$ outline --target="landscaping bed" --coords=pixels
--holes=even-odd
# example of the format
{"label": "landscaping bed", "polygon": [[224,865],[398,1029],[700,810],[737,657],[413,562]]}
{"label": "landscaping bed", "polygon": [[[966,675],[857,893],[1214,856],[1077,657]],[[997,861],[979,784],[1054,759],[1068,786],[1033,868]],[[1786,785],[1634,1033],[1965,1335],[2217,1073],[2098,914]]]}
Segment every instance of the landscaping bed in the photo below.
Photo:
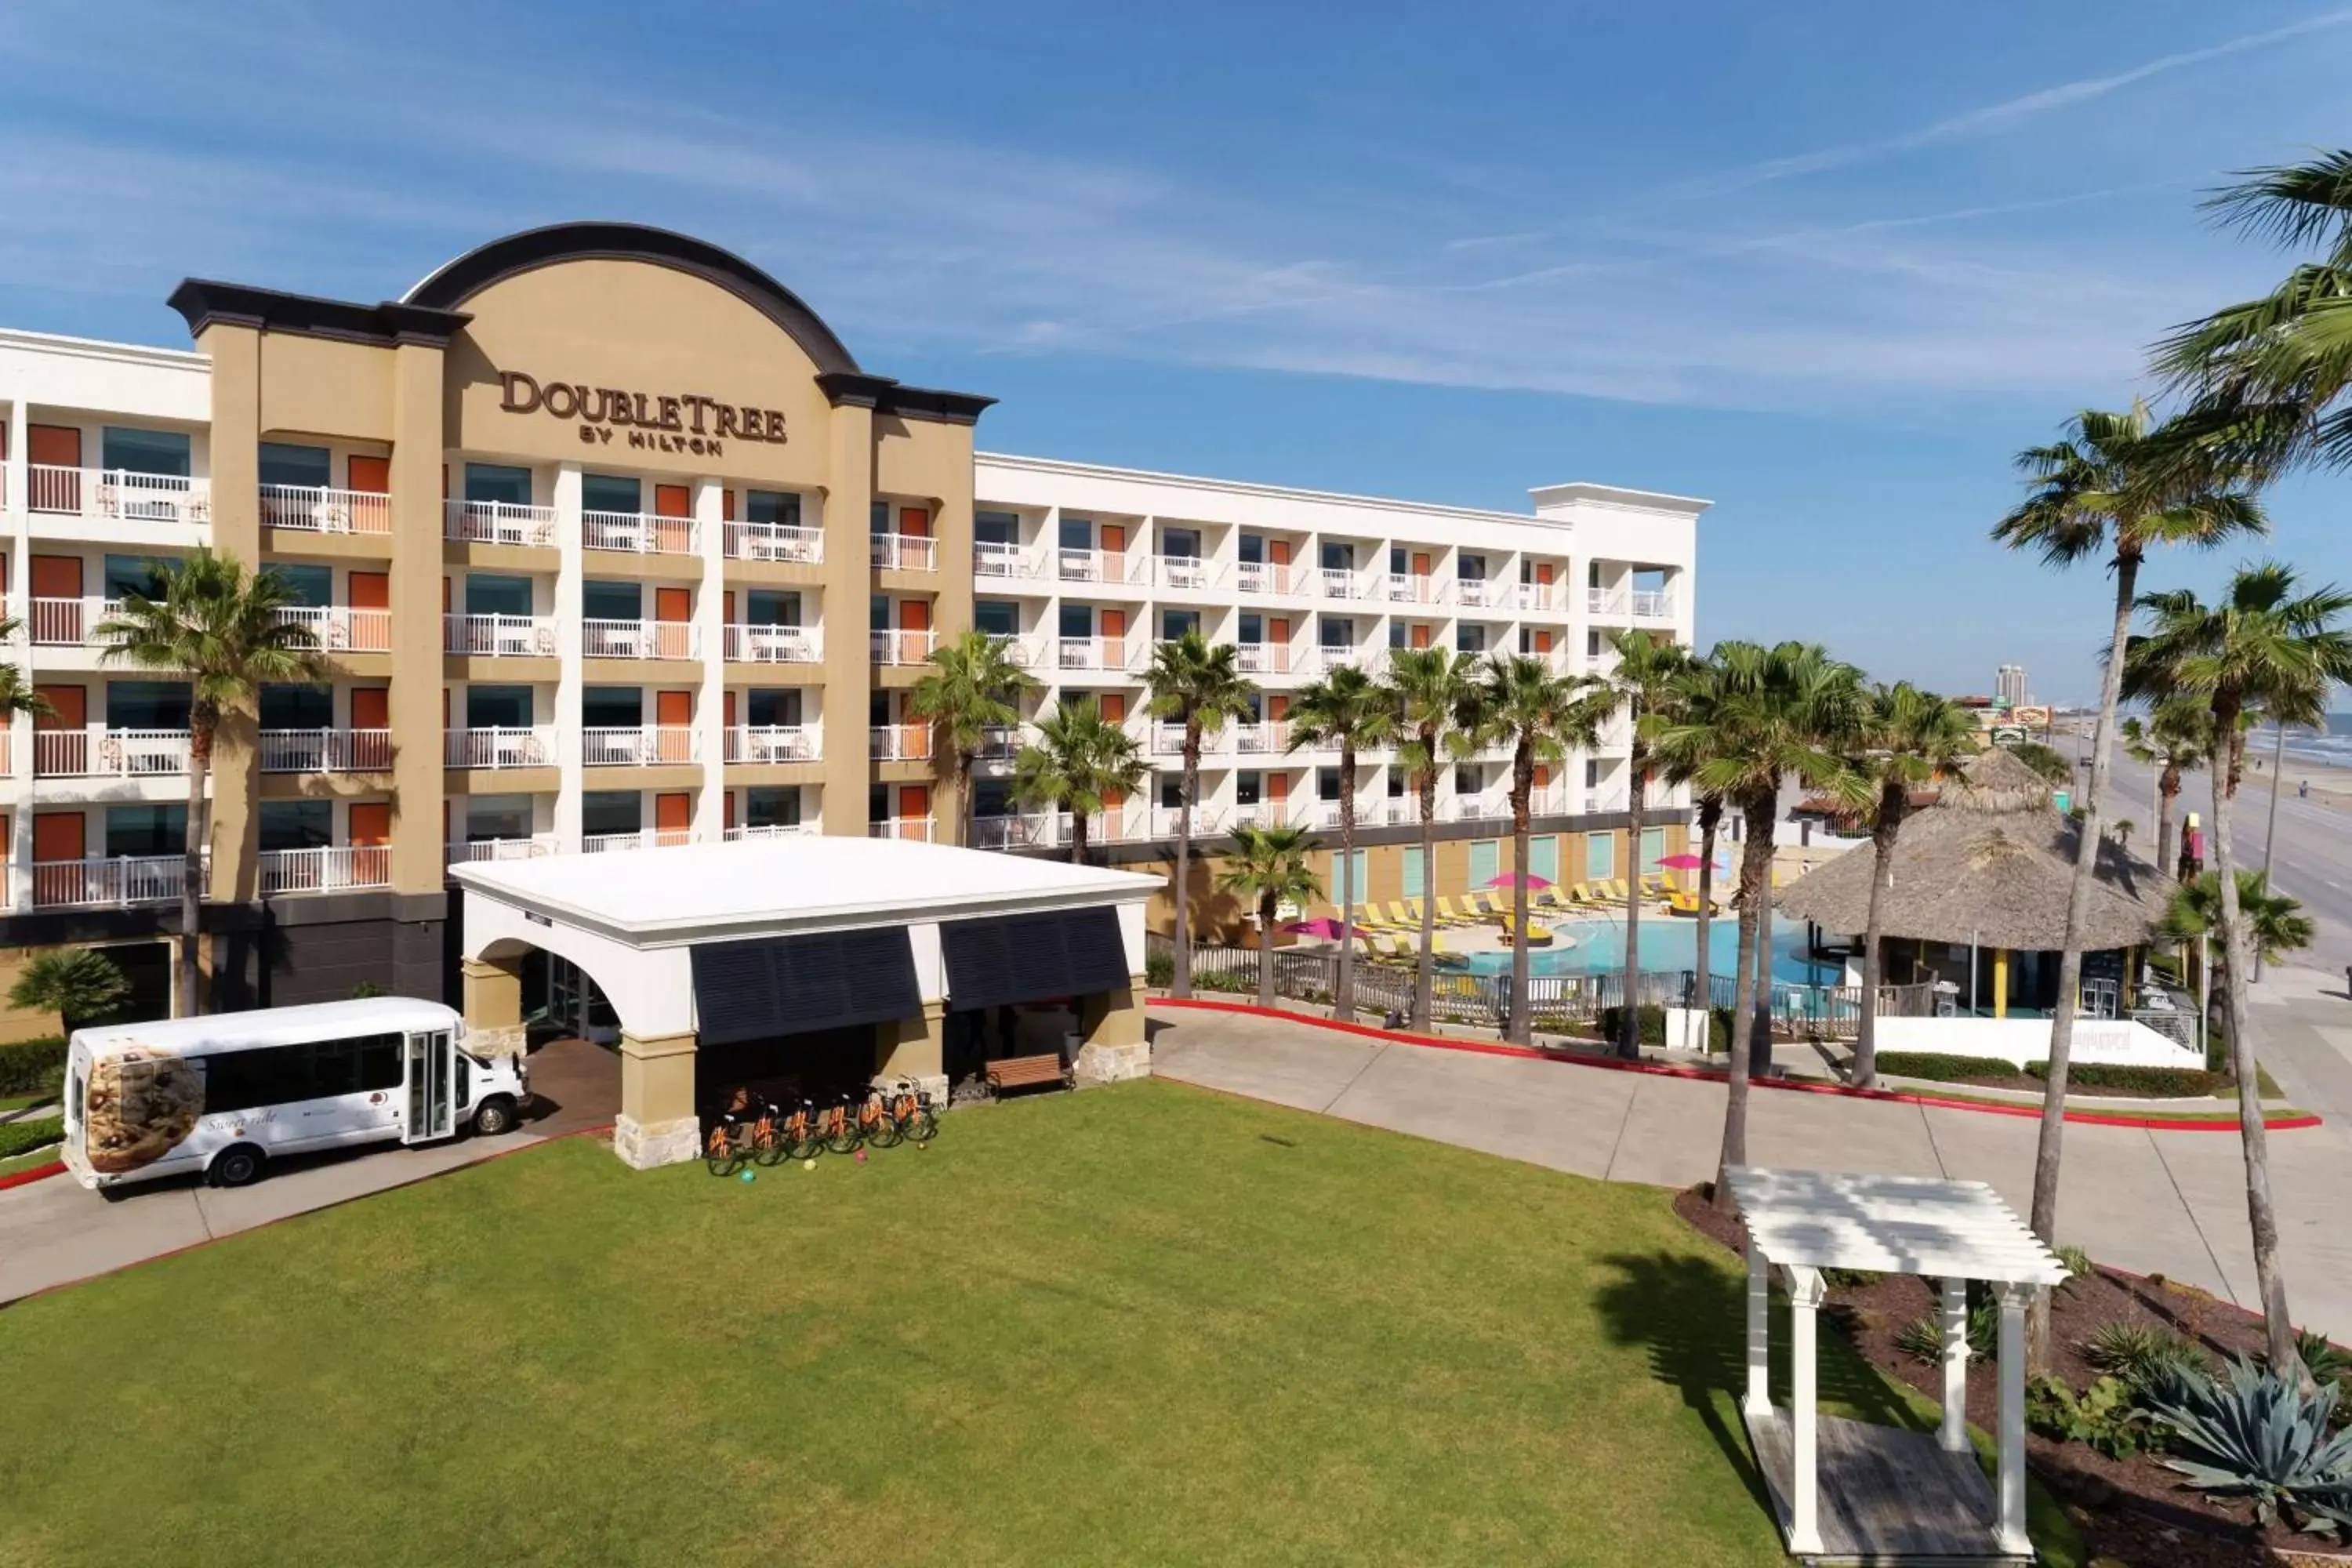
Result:
{"label": "landscaping bed", "polygon": [[[2344,1562],[2349,1547],[2276,1524],[2258,1528],[2248,1504],[2202,1496],[2148,1447],[2118,1458],[2081,1442],[2028,1430],[2029,1461],[2033,1472],[2065,1500],[2092,1555],[2136,1564],[2161,1563],[2188,1568],[2311,1560]],[[2218,1366],[2233,1353],[2260,1358],[2264,1343],[2263,1320],[2193,1287],[2101,1268],[2070,1281],[2053,1296],[2050,1373],[2079,1394],[2104,1374],[2086,1350],[2112,1324],[2175,1335]],[[1878,1276],[1842,1281],[1832,1276],[1825,1312],[1866,1362],[1932,1401],[1941,1399],[1941,1366],[1900,1344],[1906,1326],[1935,1319],[1938,1303],[1930,1283],[1914,1276]],[[1676,1194],[1675,1209],[1687,1223],[1736,1253],[1744,1252],[1744,1229],[1737,1219],[1717,1213],[1701,1185]],[[1971,1365],[1968,1418],[1981,1432],[1997,1430],[1999,1391],[1989,1358]],[[2029,1395],[2030,1419],[2038,1403]]]}

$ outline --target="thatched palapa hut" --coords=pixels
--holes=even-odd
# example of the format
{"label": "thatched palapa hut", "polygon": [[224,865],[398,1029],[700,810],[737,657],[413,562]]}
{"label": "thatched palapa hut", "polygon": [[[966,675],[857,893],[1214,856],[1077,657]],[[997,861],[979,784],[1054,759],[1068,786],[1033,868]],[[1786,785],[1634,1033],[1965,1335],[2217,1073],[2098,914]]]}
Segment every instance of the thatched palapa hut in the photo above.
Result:
{"label": "thatched palapa hut", "polygon": [[[2080,826],[2053,808],[2051,784],[2007,752],[1994,748],[1968,763],[1963,778],[1946,782],[1934,805],[1910,814],[1900,829],[1882,905],[1888,984],[1945,979],[1959,988],[1965,1007],[2000,1016],[2053,1006]],[[2085,939],[2085,1006],[2103,1012],[2129,1005],[2134,951],[2158,938],[2175,884],[2155,867],[2109,840],[2100,846]],[[1857,956],[1865,926],[1875,857],[1866,843],[1818,868],[1780,892],[1782,912],[1854,938]]]}

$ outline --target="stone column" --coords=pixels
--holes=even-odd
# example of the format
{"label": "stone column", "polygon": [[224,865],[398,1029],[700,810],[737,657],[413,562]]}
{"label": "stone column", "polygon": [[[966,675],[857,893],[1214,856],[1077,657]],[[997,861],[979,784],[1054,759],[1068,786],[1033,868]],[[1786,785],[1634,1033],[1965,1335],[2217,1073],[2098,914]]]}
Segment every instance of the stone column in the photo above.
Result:
{"label": "stone column", "polygon": [[614,1146],[616,1155],[631,1166],[643,1169],[695,1160],[700,1152],[699,1126],[694,1100],[697,1036],[691,1032],[658,1037],[641,1037],[624,1031],[618,1043],[622,1060],[622,1109],[614,1123]]}
{"label": "stone column", "polygon": [[1969,1451],[1966,1408],[1968,1364],[1970,1353],[1967,1335],[1968,1309],[1965,1279],[1952,1278],[1941,1280],[1941,1349],[1943,1379],[1942,1413],[1938,1432],[1939,1446],[1947,1452],[1964,1454]]}
{"label": "stone column", "polygon": [[1147,1037],[1145,1007],[1146,976],[1132,974],[1127,986],[1080,999],[1080,1026],[1085,1040],[1074,1066],[1077,1086],[1086,1088],[1150,1076],[1150,1048]]}
{"label": "stone column", "polygon": [[920,1015],[876,1026],[876,1085],[903,1078],[913,1080],[919,1091],[931,1096],[938,1104],[946,1104],[950,1085],[944,1068],[946,1004],[942,1001],[925,1001]]}
{"label": "stone column", "polygon": [[520,1057],[525,1049],[519,963],[466,959],[461,963],[464,1008],[467,1047],[477,1055]]}

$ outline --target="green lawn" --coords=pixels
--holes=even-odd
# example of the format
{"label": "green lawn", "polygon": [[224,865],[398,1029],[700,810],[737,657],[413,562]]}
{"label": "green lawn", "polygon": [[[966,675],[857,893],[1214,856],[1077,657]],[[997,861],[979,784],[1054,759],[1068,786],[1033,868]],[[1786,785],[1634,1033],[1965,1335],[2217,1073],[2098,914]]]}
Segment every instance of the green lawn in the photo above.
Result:
{"label": "green lawn", "polygon": [[[1659,1191],[1611,1185],[1163,1082],[1148,1082],[953,1114],[938,1143],[719,1183],[697,1167],[634,1173],[588,1140],[570,1140],[0,1310],[8,1420],[0,1426],[0,1564],[288,1563],[1086,1564],[1312,1563],[1780,1564],[1778,1539],[1752,1490],[1736,1412],[1741,1296],[1732,1260],[1678,1225]],[[1919,1416],[1825,1335],[1824,1384],[1843,1408],[1898,1421]]]}

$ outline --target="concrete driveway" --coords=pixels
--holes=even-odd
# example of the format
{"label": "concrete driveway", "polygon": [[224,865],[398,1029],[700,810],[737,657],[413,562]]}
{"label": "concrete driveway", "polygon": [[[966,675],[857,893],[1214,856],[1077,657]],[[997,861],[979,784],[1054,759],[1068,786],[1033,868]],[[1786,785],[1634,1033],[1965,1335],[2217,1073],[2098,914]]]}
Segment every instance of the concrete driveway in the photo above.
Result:
{"label": "concrete driveway", "polygon": [[[1287,1021],[1182,1007],[1155,1010],[1155,1071],[1170,1078],[1602,1179],[1680,1187],[1712,1176],[1719,1145],[1725,1089],[1714,1083],[1375,1040]],[[2233,1131],[2158,1131],[2070,1124],[2066,1131],[2059,1233],[2103,1262],[2195,1285],[2243,1306],[2255,1302],[2240,1142]],[[2037,1122],[2028,1118],[1759,1089],[1750,1100],[1749,1160],[1765,1164],[1983,1180],[2022,1213],[2029,1204]],[[2352,1144],[2328,1126],[2269,1138],[2291,1302],[2300,1323],[2352,1339],[2352,1234],[2338,1206],[2352,1196]]]}

